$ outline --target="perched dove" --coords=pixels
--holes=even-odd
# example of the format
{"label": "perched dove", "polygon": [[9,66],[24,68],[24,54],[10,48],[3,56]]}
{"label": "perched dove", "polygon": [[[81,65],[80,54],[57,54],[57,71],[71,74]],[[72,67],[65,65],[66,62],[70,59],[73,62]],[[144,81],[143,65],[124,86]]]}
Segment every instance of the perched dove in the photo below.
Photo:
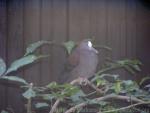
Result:
{"label": "perched dove", "polygon": [[66,83],[73,81],[75,79],[79,78],[88,79],[88,78],[93,76],[96,70],[98,62],[98,51],[94,48],[93,47],[91,41],[87,39],[84,39],[86,40],[81,41],[77,46],[72,52],[69,57],[68,60],[70,67],[72,67],[70,71],[68,73],[67,71],[64,77],[63,75],[63,82],[61,83],[65,83],[68,82]]}

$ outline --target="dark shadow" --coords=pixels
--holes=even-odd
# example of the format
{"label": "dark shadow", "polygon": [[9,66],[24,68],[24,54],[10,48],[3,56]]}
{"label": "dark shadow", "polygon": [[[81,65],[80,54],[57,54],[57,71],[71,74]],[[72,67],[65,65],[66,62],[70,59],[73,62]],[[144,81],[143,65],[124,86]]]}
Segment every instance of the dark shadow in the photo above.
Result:
{"label": "dark shadow", "polygon": [[139,0],[142,5],[147,8],[150,9],[150,0]]}

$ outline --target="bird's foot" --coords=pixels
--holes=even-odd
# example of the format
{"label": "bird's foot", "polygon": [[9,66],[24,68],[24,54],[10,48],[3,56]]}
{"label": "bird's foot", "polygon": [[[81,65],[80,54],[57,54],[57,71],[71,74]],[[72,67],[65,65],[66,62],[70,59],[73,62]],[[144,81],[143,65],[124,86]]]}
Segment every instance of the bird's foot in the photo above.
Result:
{"label": "bird's foot", "polygon": [[81,85],[85,85],[84,86],[88,84],[88,79],[87,78],[79,77],[78,78],[72,81],[71,84],[73,85],[77,84]]}
{"label": "bird's foot", "polygon": [[79,80],[79,84],[82,85],[86,86],[88,82],[87,78],[80,77],[78,78]]}

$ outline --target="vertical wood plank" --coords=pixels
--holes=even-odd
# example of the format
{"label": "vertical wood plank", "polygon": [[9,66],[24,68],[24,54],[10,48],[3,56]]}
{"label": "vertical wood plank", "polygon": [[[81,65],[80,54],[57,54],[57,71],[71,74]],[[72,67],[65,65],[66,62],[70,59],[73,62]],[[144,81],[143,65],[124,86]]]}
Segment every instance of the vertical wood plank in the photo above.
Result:
{"label": "vertical wood plank", "polygon": [[[21,1],[11,0],[13,1],[8,1],[8,27],[7,25],[8,29],[7,49],[7,53],[8,59],[7,57],[8,65],[9,65],[15,60],[22,56],[23,56],[23,2]],[[9,87],[7,90],[7,98],[8,106],[6,107],[14,109],[14,112],[19,113],[21,113],[23,109],[24,106],[21,100],[22,100],[21,90],[17,89],[18,88]],[[21,72],[17,73],[13,73],[14,75],[23,76]]]}
{"label": "vertical wood plank", "polygon": [[[66,9],[67,4],[67,0],[53,0],[53,38],[55,42],[59,44],[65,41],[66,41],[67,37],[66,23],[67,17],[67,7]],[[65,61],[64,59],[66,58],[65,53],[63,49],[57,46],[53,46],[53,57],[52,55],[53,65],[52,69],[53,71],[53,76],[51,77],[51,81],[57,81],[59,77],[60,75],[61,77],[62,72],[64,67]]]}
{"label": "vertical wood plank", "polygon": [[[131,2],[131,0],[127,0],[126,13],[127,17],[126,15],[126,27],[127,25],[126,32],[126,37],[127,35],[126,39],[126,43],[127,41],[126,46],[126,54],[127,58],[131,59],[136,58],[136,48],[137,50],[136,45],[137,36],[136,34],[137,30],[136,29],[137,24],[136,9],[136,2],[137,2],[136,0],[132,0]],[[130,74],[130,79],[135,79],[135,76],[131,75]]]}
{"label": "vertical wood plank", "polygon": [[[125,57],[126,42],[125,37],[126,39],[126,25],[125,21],[126,23],[125,16],[125,0],[123,1],[118,0],[114,0],[112,1],[108,1],[108,13],[107,11],[108,19],[108,32],[107,30],[108,36],[107,40],[108,44],[108,47],[109,45],[112,49],[112,53],[110,54],[110,58],[111,56],[113,60],[118,60]],[[116,73],[120,73],[121,75],[124,74],[120,71],[116,71]],[[124,76],[121,77],[123,78],[126,76],[122,77]]]}
{"label": "vertical wood plank", "polygon": [[121,57],[121,53],[124,57],[125,54],[124,52],[125,50],[125,43],[126,43],[124,39],[125,39],[125,32],[126,28],[125,23],[126,22],[125,19],[125,1],[115,0],[117,1],[108,1],[108,42],[110,46],[111,46],[113,50],[112,57],[113,59],[117,59]]}
{"label": "vertical wood plank", "polygon": [[120,9],[121,9],[119,13],[121,14],[119,14],[120,16],[119,23],[120,23],[119,27],[120,31],[120,35],[119,38],[120,36],[119,42],[120,44],[119,57],[118,59],[122,59],[126,58],[126,3],[127,5],[126,0],[125,0],[121,2],[120,0]]}
{"label": "vertical wood plank", "polygon": [[139,80],[143,77],[145,76],[149,76],[150,70],[149,71],[150,63],[150,58],[149,60],[150,54],[150,49],[149,51],[150,46],[149,41],[150,43],[150,37],[149,39],[150,33],[149,31],[150,27],[150,8],[143,4],[144,1],[140,1],[136,2],[137,6],[136,7],[136,19],[137,17],[136,26],[136,54],[137,58],[141,60],[143,64],[142,67],[142,72],[137,75],[140,75],[135,77]]}
{"label": "vertical wood plank", "polygon": [[[90,1],[91,6],[89,7],[91,7],[90,10],[90,31],[91,37],[92,35],[95,39],[93,40],[95,40],[95,44],[99,46],[100,45],[105,45],[106,47],[107,42],[106,44],[107,34],[107,9],[106,5],[107,1],[105,0],[97,0],[93,1]],[[107,51],[103,50],[104,49],[97,48],[99,51],[99,68],[101,68],[101,67],[104,63],[105,60],[107,56],[106,56]]]}
{"label": "vertical wood plank", "polygon": [[[7,13],[6,0],[1,0],[0,3],[0,57],[6,61],[7,57],[6,59],[6,47],[7,35],[6,31],[7,33]],[[6,108],[6,87],[4,85],[0,84],[0,113],[2,109]]]}
{"label": "vertical wood plank", "polygon": [[[24,39],[25,47],[26,47],[30,44],[32,43],[40,40],[40,17],[41,19],[40,10],[41,6],[40,6],[41,4],[40,0],[25,0],[24,7]],[[37,85],[40,84],[41,71],[40,64],[41,61],[38,62],[32,65],[28,66],[28,67],[25,71],[25,77],[28,81],[33,82],[33,84]]]}
{"label": "vertical wood plank", "polygon": [[136,0],[132,0],[131,2],[131,0],[127,0],[127,12],[126,10],[127,14],[127,24],[126,22],[127,26],[127,40],[126,38],[127,42],[127,46],[126,44],[127,49],[126,53],[128,58],[135,58],[136,56],[136,27],[137,23],[136,12],[136,2],[137,2]]}
{"label": "vertical wood plank", "polygon": [[91,38],[90,29],[90,0],[85,0],[87,1],[81,0],[69,0],[69,36],[70,40],[79,41],[80,41],[85,38]]}
{"label": "vertical wood plank", "polygon": [[[52,41],[53,39],[53,15],[52,0],[44,0],[42,1],[41,16],[41,39],[44,40]],[[51,56],[48,58],[44,59],[41,63],[41,84],[46,84],[50,82],[53,76],[52,73],[52,46],[47,46],[43,48],[42,49],[42,54],[48,54]]]}
{"label": "vertical wood plank", "polygon": [[[131,58],[137,57],[141,59],[145,66],[143,66],[144,74],[150,73],[149,70],[150,63],[149,60],[150,55],[149,48],[149,43],[150,15],[150,11],[139,2],[136,0],[109,0],[111,1],[103,0],[38,0],[9,0],[8,5],[8,15],[6,15],[6,0],[1,0],[0,3],[0,56],[6,60],[7,59],[9,64],[14,60],[22,56],[24,47],[33,42],[40,40],[53,40],[59,44],[69,39],[70,40],[79,41],[85,38],[90,38],[94,36],[96,40],[96,44],[112,46],[113,52],[108,54],[100,50],[100,62],[101,64],[107,55],[111,57],[116,60],[121,59],[126,57]],[[57,46],[53,46],[51,47],[45,47],[41,49],[43,54],[51,53],[51,57],[44,60],[33,65],[29,66],[25,69],[24,76],[28,81],[32,82],[36,85],[42,85],[52,81],[57,81],[64,67],[65,62],[66,58],[65,53],[63,49]],[[8,102],[5,101],[6,92],[4,88],[0,86],[0,109],[6,107],[7,102],[9,107],[14,108],[16,113],[22,113],[23,102],[21,102],[21,98],[20,91],[14,88],[8,88],[7,93],[7,97]],[[16,74],[23,75],[20,71],[19,73],[14,73]],[[8,33],[5,32],[7,28]],[[8,34],[8,40],[6,39]],[[8,51],[6,56],[6,50]],[[132,79],[131,75],[129,79]],[[6,23],[8,25],[6,28]],[[123,78],[128,78],[124,76]]]}

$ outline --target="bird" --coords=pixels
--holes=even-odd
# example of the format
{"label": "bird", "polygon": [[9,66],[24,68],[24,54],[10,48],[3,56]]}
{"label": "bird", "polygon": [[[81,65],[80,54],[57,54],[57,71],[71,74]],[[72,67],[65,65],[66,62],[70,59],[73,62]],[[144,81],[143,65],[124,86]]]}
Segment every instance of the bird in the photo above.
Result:
{"label": "bird", "polygon": [[97,68],[98,62],[98,52],[99,54],[98,50],[96,50],[93,46],[92,42],[88,39],[85,39],[83,40],[79,43],[77,45],[72,51],[68,58],[68,63],[70,68],[71,67],[71,69],[69,69],[66,73],[65,71],[65,76],[61,76],[64,78],[60,79],[64,81],[62,82],[60,83],[69,83],[74,80],[78,78],[80,78],[84,80],[85,79],[87,79],[91,77],[95,74]]}

